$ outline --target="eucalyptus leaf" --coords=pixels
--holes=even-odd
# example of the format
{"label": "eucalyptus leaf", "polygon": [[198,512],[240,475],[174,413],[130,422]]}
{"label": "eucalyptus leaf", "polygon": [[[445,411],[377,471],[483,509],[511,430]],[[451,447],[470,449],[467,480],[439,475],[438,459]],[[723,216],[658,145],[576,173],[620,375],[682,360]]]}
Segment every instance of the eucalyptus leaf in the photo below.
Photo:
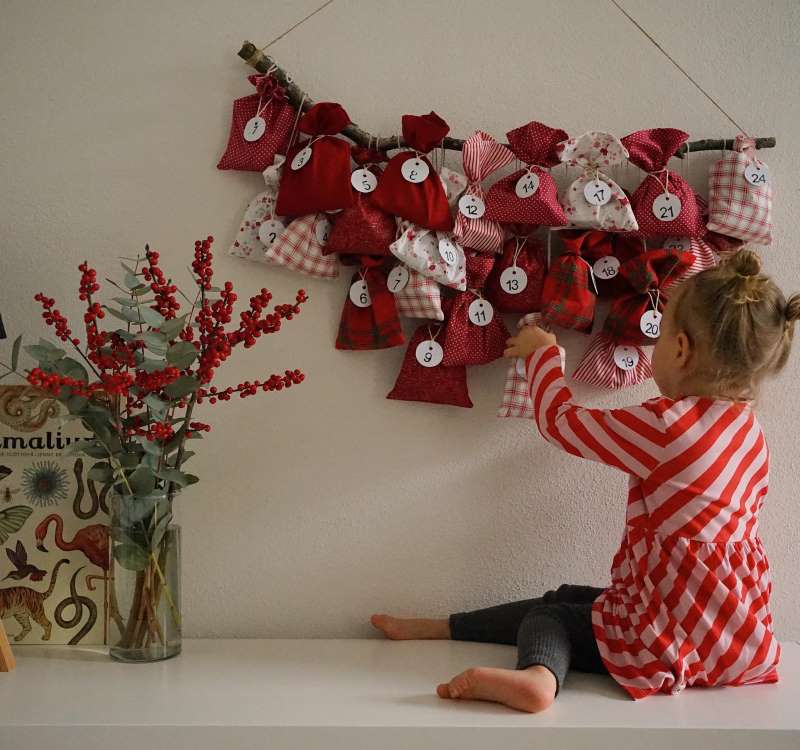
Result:
{"label": "eucalyptus leaf", "polygon": [[142,341],[149,350],[153,353],[162,356],[166,354],[168,342],[165,336],[159,332],[149,331],[136,336],[136,338]]}
{"label": "eucalyptus leaf", "polygon": [[87,474],[87,478],[97,482],[105,483],[113,480],[114,474],[110,463],[106,461],[101,461],[93,465]]}
{"label": "eucalyptus leaf", "polygon": [[144,320],[140,317],[138,311],[132,308],[123,308],[119,310],[113,308],[106,305],[103,305],[104,309],[110,313],[114,317],[127,323],[143,324]]}
{"label": "eucalyptus leaf", "polygon": [[151,550],[157,550],[161,542],[172,519],[172,514],[170,513],[160,519],[152,533],[150,542]]}
{"label": "eucalyptus leaf", "polygon": [[142,319],[149,325],[155,328],[159,328],[165,321],[164,317],[157,311],[147,306],[143,306],[139,308],[139,313]]}
{"label": "eucalyptus leaf", "polygon": [[170,398],[177,399],[187,395],[195,391],[200,387],[200,382],[194,377],[185,375],[180,377],[175,381],[167,385],[164,390]]}
{"label": "eucalyptus leaf", "polygon": [[170,403],[163,400],[155,394],[151,393],[144,397],[143,401],[149,408],[155,412],[158,417],[164,414],[169,407]]}
{"label": "eucalyptus leaf", "polygon": [[176,469],[163,469],[155,473],[157,477],[166,481],[171,482],[182,488],[192,483],[191,480],[192,475],[186,474]]}
{"label": "eucalyptus leaf", "polygon": [[148,373],[151,373],[162,370],[167,366],[164,360],[143,359],[137,366],[140,369]]}
{"label": "eucalyptus leaf", "polygon": [[65,351],[55,348],[50,348],[37,344],[25,346],[25,351],[36,360],[41,365],[50,366],[60,359],[65,356]]}
{"label": "eucalyptus leaf", "polygon": [[79,415],[83,416],[83,412],[89,401],[86,397],[78,395],[72,395],[63,401],[69,411],[73,415]]}
{"label": "eucalyptus leaf", "polygon": [[141,548],[133,544],[120,544],[114,546],[114,556],[121,566],[129,570],[138,571],[144,570],[147,566],[149,561],[149,554]]}
{"label": "eucalyptus leaf", "polygon": [[20,334],[14,341],[12,346],[11,361],[11,369],[16,371],[18,367],[19,355],[23,337]]}
{"label": "eucalyptus leaf", "polygon": [[156,483],[156,478],[152,470],[146,467],[140,466],[128,477],[128,481],[134,493],[138,496],[144,496],[149,495],[154,491]]}
{"label": "eucalyptus leaf", "polygon": [[160,327],[160,331],[164,334],[167,339],[172,340],[186,325],[187,315],[183,315],[166,321]]}
{"label": "eucalyptus leaf", "polygon": [[140,462],[141,454],[125,452],[117,455],[116,458],[119,463],[123,468],[130,469],[136,467]]}
{"label": "eucalyptus leaf", "polygon": [[181,341],[171,345],[166,354],[166,358],[169,363],[180,369],[185,369],[189,367],[198,356],[198,352],[194,345],[189,342]]}
{"label": "eucalyptus leaf", "polygon": [[68,446],[67,453],[74,456],[77,453],[83,453],[88,456],[94,458],[104,458],[108,456],[108,452],[104,446],[95,440],[89,439],[81,439],[73,442]]}
{"label": "eucalyptus leaf", "polygon": [[55,369],[58,374],[78,380],[88,382],[88,373],[85,367],[78,361],[68,356],[64,356],[57,361],[55,365]]}

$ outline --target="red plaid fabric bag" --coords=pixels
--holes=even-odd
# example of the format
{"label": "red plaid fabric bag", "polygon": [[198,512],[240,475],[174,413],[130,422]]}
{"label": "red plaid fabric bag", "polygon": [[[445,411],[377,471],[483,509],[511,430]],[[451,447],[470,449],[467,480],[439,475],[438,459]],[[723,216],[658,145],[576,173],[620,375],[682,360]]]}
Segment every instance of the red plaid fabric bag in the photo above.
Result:
{"label": "red plaid fabric bag", "polygon": [[277,155],[273,165],[263,171],[266,189],[254,197],[248,205],[236,236],[229,250],[229,255],[263,263],[269,262],[264,254],[267,247],[277,241],[285,229],[284,219],[274,214],[276,199],[284,157]]}
{"label": "red plaid fabric bag", "polygon": [[[472,408],[467,386],[466,366],[446,367],[439,360],[441,353],[440,345],[437,340],[442,330],[442,325],[424,324],[417,328],[410,341],[399,373],[393,389],[387,396],[388,399],[422,402]],[[429,366],[420,364],[428,359]]]}
{"label": "red plaid fabric bag", "polygon": [[590,288],[590,279],[592,275],[592,267],[581,255],[581,248],[585,232],[563,231],[562,236],[565,251],[551,263],[543,284],[541,309],[543,322],[549,327],[556,326],[590,333],[593,324],[596,300],[596,295]]}
{"label": "red plaid fabric bag", "polygon": [[478,130],[465,141],[462,152],[464,169],[468,182],[465,192],[458,201],[458,210],[455,222],[454,233],[456,240],[464,246],[480,252],[498,252],[502,249],[503,239],[503,228],[496,222],[485,217],[486,206],[485,197],[481,184],[490,174],[507,164],[514,158],[512,152],[484,131]]}
{"label": "red plaid fabric bag", "polygon": [[[501,316],[493,312],[490,302],[482,297],[478,291],[471,288],[444,303],[446,318],[443,346],[444,352],[443,364],[448,367],[460,365],[477,365],[486,364],[502,357],[506,342],[510,335]],[[478,307],[472,308],[473,302]]]}
{"label": "red plaid fabric bag", "polygon": [[557,187],[547,168],[560,163],[556,145],[568,139],[568,134],[564,130],[552,128],[539,122],[534,121],[506,133],[511,149],[517,158],[527,166],[518,170],[494,183],[486,194],[486,218],[503,223],[521,223],[548,226],[563,226],[567,224],[567,219],[558,199]]}
{"label": "red plaid fabric bag", "polygon": [[388,278],[388,289],[394,294],[398,315],[402,317],[425,318],[436,320],[444,320],[439,285],[433,280],[409,268],[405,264],[399,263],[390,270]]}
{"label": "red plaid fabric bag", "polygon": [[643,315],[650,310],[660,314],[666,301],[666,293],[694,262],[694,256],[688,252],[665,249],[657,249],[642,253],[623,264],[620,268],[620,273],[629,285],[626,293],[612,300],[603,329],[615,343],[637,346],[653,345],[658,335],[657,328],[649,337],[643,330]]}
{"label": "red plaid fabric bag", "polygon": [[331,231],[330,219],[323,212],[300,217],[291,221],[283,232],[271,246],[265,246],[264,255],[267,261],[284,266],[307,275],[324,278],[336,278],[339,273],[339,266],[336,256],[327,256],[322,252]]}
{"label": "red plaid fabric bag", "polygon": [[350,350],[373,350],[389,348],[400,345],[405,341],[396,308],[394,296],[388,291],[386,275],[379,265],[381,259],[375,259],[364,264],[359,271],[352,276],[351,283],[341,316],[339,329],[335,345],[337,349]]}
{"label": "red plaid fabric bag", "polygon": [[644,239],[634,234],[622,234],[597,231],[589,231],[575,236],[580,248],[581,256],[591,264],[594,283],[598,296],[604,298],[612,298],[624,292],[627,282],[618,274],[621,264],[647,250]]}
{"label": "red plaid fabric bag", "polygon": [[546,252],[541,242],[533,237],[522,237],[516,236],[506,241],[502,254],[494,265],[485,287],[486,295],[498,313],[529,313],[540,310],[543,285],[547,269]]}
{"label": "red plaid fabric bag", "polygon": [[[532,399],[528,385],[524,358],[517,358],[510,361],[505,382],[502,401],[497,413],[499,418],[513,418],[532,419],[534,415]],[[526,326],[540,326],[541,318],[540,313],[529,313],[519,320],[517,326],[518,330]]]}
{"label": "red plaid fabric bag", "polygon": [[656,128],[635,132],[623,138],[622,142],[629,152],[629,160],[648,174],[631,197],[631,203],[641,234],[650,237],[660,237],[671,235],[694,237],[703,237],[706,229],[697,195],[688,183],[678,174],[666,168],[669,160],[680,146],[688,140],[689,134],[680,130],[669,128]]}
{"label": "red plaid fabric bag", "polygon": [[442,285],[462,291],[466,289],[466,264],[464,250],[454,239],[452,233],[432,230],[402,221],[398,228],[399,237],[390,245],[390,252],[410,268],[434,280]]}
{"label": "red plaid fabric bag", "polygon": [[340,104],[329,102],[320,102],[311,107],[300,119],[298,125],[299,131],[308,135],[308,139],[295,145],[288,151],[279,191],[276,210],[282,216],[298,216],[323,211],[331,211],[346,208],[353,203],[350,176],[350,143],[335,136],[350,123],[349,116]]}
{"label": "red plaid fabric bag", "polygon": [[275,156],[286,152],[296,112],[286,99],[286,92],[271,75],[256,74],[248,77],[248,81],[256,88],[256,93],[234,100],[228,144],[216,168],[222,170],[262,171],[273,164]]}
{"label": "red plaid fabric bag", "polygon": [[449,131],[447,123],[432,111],[427,115],[404,115],[402,119],[403,137],[412,150],[400,152],[391,158],[374,194],[374,202],[386,212],[406,219],[421,227],[445,231],[453,230],[453,223],[444,186],[426,155],[442,141]]}
{"label": "red plaid fabric bag", "polygon": [[385,154],[353,145],[352,150],[353,159],[358,167],[351,178],[353,197],[353,204],[343,210],[334,217],[334,226],[324,253],[381,255],[390,255],[389,245],[395,240],[396,226],[395,219],[376,205],[373,199],[374,186],[383,172],[378,164],[386,160]]}
{"label": "red plaid fabric bag", "polygon": [[628,344],[618,344],[606,333],[602,331],[592,339],[581,360],[572,375],[573,380],[600,388],[615,390],[640,384],[652,377],[652,367],[649,351],[641,347]]}
{"label": "red plaid fabric bag", "polygon": [[735,141],[734,151],[728,153],[711,167],[709,174],[709,211],[708,230],[760,245],[770,245],[772,241],[772,204],[773,192],[766,165],[755,157],[755,140],[739,134]]}

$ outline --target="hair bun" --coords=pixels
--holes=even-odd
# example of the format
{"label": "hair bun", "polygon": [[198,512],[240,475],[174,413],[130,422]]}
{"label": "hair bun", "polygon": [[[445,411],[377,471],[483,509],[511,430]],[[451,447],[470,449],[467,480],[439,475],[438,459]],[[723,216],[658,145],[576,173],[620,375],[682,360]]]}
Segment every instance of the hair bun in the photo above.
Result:
{"label": "hair bun", "polygon": [[786,304],[785,315],[787,322],[793,323],[800,318],[800,294],[795,293],[789,298]]}
{"label": "hair bun", "polygon": [[732,255],[727,262],[730,264],[731,269],[744,278],[758,276],[761,272],[761,260],[758,254],[754,251],[746,248],[742,248]]}

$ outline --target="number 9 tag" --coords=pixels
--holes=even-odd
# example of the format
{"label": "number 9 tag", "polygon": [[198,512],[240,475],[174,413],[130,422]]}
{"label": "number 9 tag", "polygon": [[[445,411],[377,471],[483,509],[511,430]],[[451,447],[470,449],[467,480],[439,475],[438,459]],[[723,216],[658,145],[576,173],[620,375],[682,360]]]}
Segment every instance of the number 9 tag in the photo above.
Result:
{"label": "number 9 tag", "polygon": [[627,346],[616,346],[614,350],[613,356],[615,364],[618,368],[627,371],[635,369],[639,362],[639,352],[635,347]]}
{"label": "number 9 tag", "polygon": [[641,316],[640,323],[640,328],[643,333],[650,338],[657,339],[660,335],[660,327],[662,318],[662,314],[655,310],[648,310]]}
{"label": "number 9 tag", "polygon": [[351,285],[349,295],[351,302],[356,306],[360,308],[365,308],[371,306],[371,299],[367,285],[364,280],[358,280]]}
{"label": "number 9 tag", "polygon": [[443,361],[443,349],[439,343],[430,339],[419,343],[415,351],[416,358],[419,364],[425,367],[430,368],[438,366]]}
{"label": "number 9 tag", "polygon": [[284,231],[285,227],[281,222],[275,219],[260,223],[258,234],[259,239],[266,247],[271,247]]}
{"label": "number 9 tag", "polygon": [[468,316],[470,321],[475,325],[482,327],[491,323],[494,314],[493,307],[487,300],[480,298],[473,301],[468,308]]}

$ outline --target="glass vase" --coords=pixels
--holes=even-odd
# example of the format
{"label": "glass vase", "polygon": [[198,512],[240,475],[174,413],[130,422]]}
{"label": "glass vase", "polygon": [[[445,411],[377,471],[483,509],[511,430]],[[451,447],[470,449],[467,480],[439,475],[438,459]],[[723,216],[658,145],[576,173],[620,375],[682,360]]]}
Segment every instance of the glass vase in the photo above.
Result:
{"label": "glass vase", "polygon": [[165,493],[145,497],[115,494],[110,497],[109,551],[110,555],[109,618],[108,629],[111,658],[125,662],[153,662],[174,657],[181,652],[180,545],[180,527],[172,522],[172,498]]}

